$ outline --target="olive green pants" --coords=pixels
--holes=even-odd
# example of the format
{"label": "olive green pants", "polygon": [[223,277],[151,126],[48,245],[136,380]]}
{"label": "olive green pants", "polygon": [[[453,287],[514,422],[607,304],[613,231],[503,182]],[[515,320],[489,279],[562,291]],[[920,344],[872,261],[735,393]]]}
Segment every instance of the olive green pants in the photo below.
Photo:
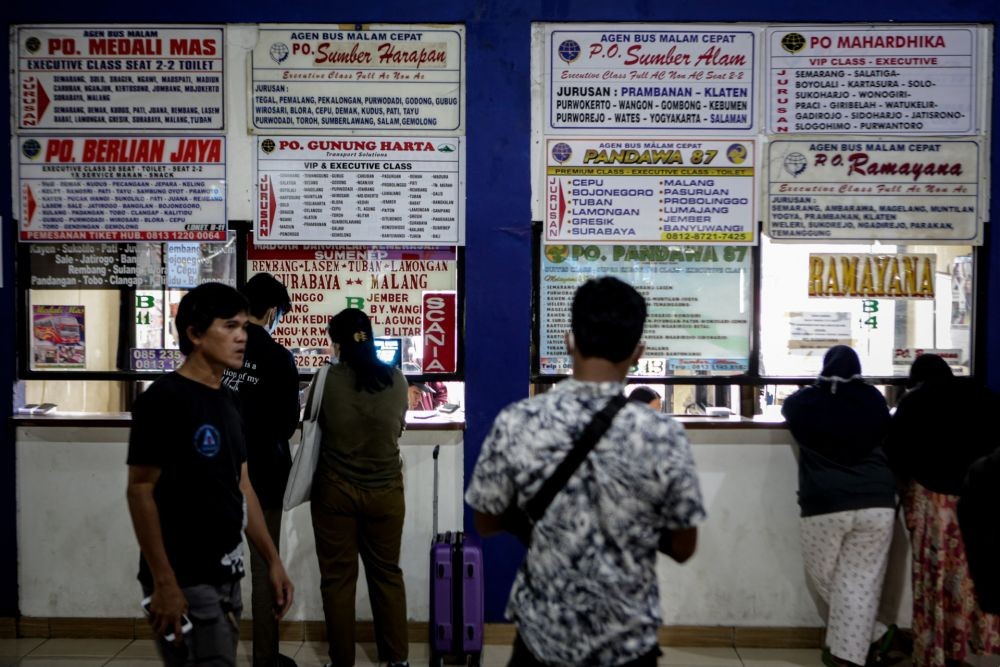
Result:
{"label": "olive green pants", "polygon": [[330,657],[333,667],[352,667],[355,663],[355,625],[356,585],[359,572],[358,555],[364,564],[374,623],[379,661],[402,662],[408,658],[407,610],[404,582],[399,562],[405,503],[401,476],[386,486],[375,489],[362,488],[328,474],[318,473],[315,481],[311,501],[312,520],[321,577],[321,588]]}

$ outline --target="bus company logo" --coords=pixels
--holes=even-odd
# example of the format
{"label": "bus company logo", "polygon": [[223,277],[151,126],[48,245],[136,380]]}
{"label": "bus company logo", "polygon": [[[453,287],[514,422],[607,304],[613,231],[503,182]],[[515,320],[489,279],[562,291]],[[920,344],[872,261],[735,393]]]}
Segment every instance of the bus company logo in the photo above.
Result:
{"label": "bus company logo", "polygon": [[748,155],[748,151],[745,145],[738,143],[734,143],[727,148],[726,155],[731,163],[737,165],[743,164],[746,160]]}
{"label": "bus company logo", "polygon": [[793,54],[797,53],[803,49],[806,45],[806,39],[801,33],[794,32],[784,35],[781,39],[781,47],[787,52]]}
{"label": "bus company logo", "polygon": [[289,56],[289,49],[287,45],[281,42],[276,42],[269,47],[269,56],[275,63],[280,64],[286,60]]}
{"label": "bus company logo", "polygon": [[273,152],[276,147],[275,142],[271,139],[263,139],[260,145],[261,149],[264,153],[269,154]]}
{"label": "bus company logo", "polygon": [[41,144],[35,139],[28,139],[22,143],[21,151],[23,156],[32,160],[36,159],[41,153]]}
{"label": "bus company logo", "polygon": [[545,247],[545,256],[548,261],[554,264],[558,264],[563,262],[570,257],[569,247],[565,245],[549,245]]}
{"label": "bus company logo", "polygon": [[218,454],[221,447],[221,443],[219,431],[213,426],[209,424],[205,424],[198,429],[194,436],[194,446],[197,452],[205,457],[211,458]]}
{"label": "bus company logo", "polygon": [[32,36],[27,38],[25,42],[25,48],[30,54],[34,54],[38,52],[41,47],[41,40],[36,37]]}
{"label": "bus company logo", "polygon": [[572,154],[572,148],[567,144],[563,142],[560,142],[553,145],[551,149],[551,154],[554,160],[560,164],[565,162],[571,158]]}
{"label": "bus company logo", "polygon": [[565,40],[558,45],[558,55],[565,63],[571,63],[578,59],[581,53],[581,47],[575,40]]}
{"label": "bus company logo", "polygon": [[437,152],[447,153],[451,153],[457,150],[456,146],[452,144],[444,143],[446,144],[441,144],[436,147]]}
{"label": "bus company logo", "polygon": [[783,162],[783,166],[786,172],[796,178],[803,173],[804,173],[807,167],[807,160],[806,156],[798,152],[792,152],[785,156]]}

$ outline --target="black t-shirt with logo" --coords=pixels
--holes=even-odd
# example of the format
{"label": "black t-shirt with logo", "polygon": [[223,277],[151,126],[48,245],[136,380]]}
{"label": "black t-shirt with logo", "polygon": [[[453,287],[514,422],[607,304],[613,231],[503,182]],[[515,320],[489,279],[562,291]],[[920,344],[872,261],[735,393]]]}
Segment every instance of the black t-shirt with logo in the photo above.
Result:
{"label": "black t-shirt with logo", "polygon": [[236,393],[245,428],[248,471],[251,483],[263,509],[281,509],[291,462],[289,441],[298,426],[300,414],[298,373],[292,354],[276,341],[260,326],[250,323],[247,328],[247,339],[243,368],[238,371],[226,370],[223,379],[224,384]]}
{"label": "black t-shirt with logo", "polygon": [[[233,393],[225,387],[215,389],[172,372],[154,382],[134,403],[127,464],[157,467],[161,472],[154,491],[166,553],[180,585],[219,584],[243,577],[242,531],[244,526],[245,504],[239,485],[242,464],[246,459],[242,423]],[[151,587],[152,579],[146,559],[140,558],[139,581]]]}

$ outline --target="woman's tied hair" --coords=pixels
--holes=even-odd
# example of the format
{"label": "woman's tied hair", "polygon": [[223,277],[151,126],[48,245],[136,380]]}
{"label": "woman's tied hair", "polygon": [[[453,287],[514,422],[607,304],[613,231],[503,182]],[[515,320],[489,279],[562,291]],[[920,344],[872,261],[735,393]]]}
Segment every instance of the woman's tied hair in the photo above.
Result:
{"label": "woman's tied hair", "polygon": [[353,338],[355,342],[362,343],[368,340],[367,334],[363,331],[358,331],[353,334]]}

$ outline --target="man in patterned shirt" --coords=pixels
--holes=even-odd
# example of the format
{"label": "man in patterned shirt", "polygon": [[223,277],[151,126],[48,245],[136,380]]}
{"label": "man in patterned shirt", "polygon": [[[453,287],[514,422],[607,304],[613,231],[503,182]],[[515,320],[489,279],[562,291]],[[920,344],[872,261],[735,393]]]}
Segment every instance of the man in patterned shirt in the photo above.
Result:
{"label": "man in patterned shirt", "polygon": [[[510,667],[541,665],[655,667],[661,618],[655,563],[658,541],[665,553],[682,563],[695,552],[697,524],[705,517],[697,475],[683,428],[668,416],[629,401],[614,418],[611,426],[559,493],[534,528],[530,547],[514,582],[506,613],[518,625]],[[497,417],[483,447],[465,499],[476,511],[476,529],[484,536],[501,531],[501,514],[514,499],[522,509],[572,447],[575,438],[614,395],[621,393],[627,372],[645,350],[641,338],[646,314],[645,300],[634,288],[612,277],[588,281],[577,290],[572,307],[572,332],[566,335],[566,346],[573,359],[573,376],[544,394],[509,405]]]}

